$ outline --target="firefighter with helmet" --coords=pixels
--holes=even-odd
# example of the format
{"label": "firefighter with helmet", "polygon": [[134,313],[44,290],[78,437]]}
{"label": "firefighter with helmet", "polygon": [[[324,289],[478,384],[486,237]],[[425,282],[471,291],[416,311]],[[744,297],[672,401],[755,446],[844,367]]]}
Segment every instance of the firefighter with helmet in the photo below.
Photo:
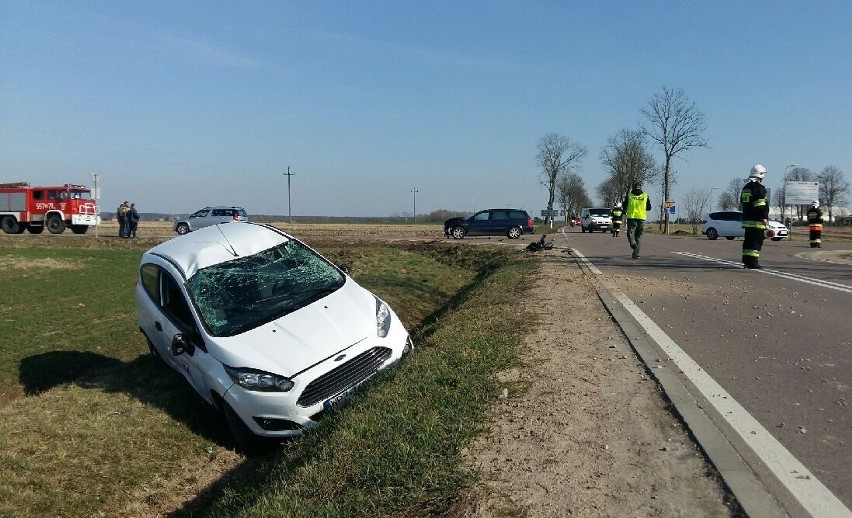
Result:
{"label": "firefighter with helmet", "polygon": [[767,171],[763,165],[757,164],[750,170],[748,183],[743,187],[740,196],[740,202],[742,206],[742,227],[744,231],[744,238],[742,250],[742,261],[745,268],[752,269],[759,269],[763,267],[759,264],[760,253],[765,236],[768,220],[769,206],[767,198],[767,189],[761,184]]}
{"label": "firefighter with helmet", "polygon": [[623,211],[620,203],[615,203],[615,204],[612,210],[612,237],[618,237],[622,223],[623,215]]}
{"label": "firefighter with helmet", "polygon": [[810,247],[815,248],[821,247],[821,238],[823,223],[823,214],[819,206],[819,201],[814,201],[806,214],[809,227],[809,231]]}

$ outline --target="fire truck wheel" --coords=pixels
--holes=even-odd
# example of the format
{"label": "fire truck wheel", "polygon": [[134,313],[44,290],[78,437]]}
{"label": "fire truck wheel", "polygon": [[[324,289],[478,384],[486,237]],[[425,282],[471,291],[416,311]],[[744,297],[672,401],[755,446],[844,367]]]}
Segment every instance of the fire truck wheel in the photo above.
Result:
{"label": "fire truck wheel", "polygon": [[53,215],[48,218],[46,225],[49,232],[53,234],[61,234],[65,229],[65,224],[60,217],[56,215]]}
{"label": "fire truck wheel", "polygon": [[176,230],[178,234],[183,235],[187,234],[189,231],[189,227],[186,223],[181,223],[177,226]]}
{"label": "fire truck wheel", "polygon": [[10,234],[20,234],[23,230],[22,226],[19,223],[14,217],[10,216],[5,216],[0,221],[0,225],[5,233]]}
{"label": "fire truck wheel", "polygon": [[89,227],[86,225],[72,225],[70,228],[74,234],[85,234],[87,231]]}
{"label": "fire truck wheel", "polygon": [[38,226],[30,224],[27,229],[30,234],[41,234],[44,230],[44,225]]}

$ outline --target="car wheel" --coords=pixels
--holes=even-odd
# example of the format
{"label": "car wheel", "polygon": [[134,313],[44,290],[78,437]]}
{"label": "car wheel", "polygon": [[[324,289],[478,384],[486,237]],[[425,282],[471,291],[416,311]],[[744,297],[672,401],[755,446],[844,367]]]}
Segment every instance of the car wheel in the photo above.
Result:
{"label": "car wheel", "polygon": [[710,229],[709,227],[705,233],[708,239],[711,240],[716,240],[718,237],[718,233],[716,229],[711,227]]}
{"label": "car wheel", "polygon": [[73,225],[72,224],[71,229],[74,234],[81,235],[86,233],[89,228],[89,226],[85,225]]}
{"label": "car wheel", "polygon": [[255,455],[269,450],[273,446],[273,441],[257,436],[250,430],[227,402],[222,401],[222,411],[235,445],[237,451],[246,455]]}
{"label": "car wheel", "polygon": [[47,221],[46,226],[48,230],[51,234],[61,234],[65,229],[65,223],[58,215],[54,214],[49,217]]}
{"label": "car wheel", "polygon": [[507,237],[511,239],[518,239],[522,234],[522,230],[520,227],[514,226],[508,229],[507,233]]}
{"label": "car wheel", "polygon": [[726,236],[726,239],[729,240],[733,240],[736,238],[733,236]]}
{"label": "car wheel", "polygon": [[461,239],[465,237],[465,232],[464,228],[460,226],[452,227],[451,234],[454,239]]}
{"label": "car wheel", "polygon": [[184,235],[188,233],[189,232],[189,228],[188,224],[184,223],[181,223],[177,225],[176,230],[179,235]]}

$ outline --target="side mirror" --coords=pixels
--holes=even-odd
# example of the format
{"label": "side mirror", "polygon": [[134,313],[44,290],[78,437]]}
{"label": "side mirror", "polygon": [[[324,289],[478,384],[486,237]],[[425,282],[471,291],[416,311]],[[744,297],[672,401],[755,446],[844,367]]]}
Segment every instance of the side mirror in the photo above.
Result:
{"label": "side mirror", "polygon": [[191,342],[187,341],[185,335],[181,334],[176,334],[173,339],[171,343],[170,349],[173,355],[178,356],[184,353],[186,353],[191,356],[194,356],[195,346]]}

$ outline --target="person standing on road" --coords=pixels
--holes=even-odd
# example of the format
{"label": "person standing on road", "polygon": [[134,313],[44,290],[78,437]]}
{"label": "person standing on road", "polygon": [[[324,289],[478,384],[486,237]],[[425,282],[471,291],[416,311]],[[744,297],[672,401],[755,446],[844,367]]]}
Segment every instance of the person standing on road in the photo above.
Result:
{"label": "person standing on road", "polygon": [[138,224],[140,217],[135,207],[135,203],[131,203],[127,214],[128,222],[128,237],[135,238],[136,236]]}
{"label": "person standing on road", "polygon": [[620,203],[616,203],[612,211],[612,237],[618,237],[622,223],[623,211]]}
{"label": "person standing on road", "polygon": [[627,237],[631,248],[633,248],[632,259],[640,259],[640,244],[647,213],[652,207],[648,194],[643,191],[639,182],[634,182],[631,190],[627,195],[624,202],[625,214],[627,221]]}
{"label": "person standing on road", "polygon": [[821,238],[823,223],[823,214],[819,206],[819,202],[815,200],[807,212],[807,219],[809,226],[809,231],[810,247],[815,248],[821,247]]}
{"label": "person standing on road", "polygon": [[757,164],[750,170],[749,181],[743,188],[740,197],[740,202],[742,206],[742,227],[744,231],[744,239],[742,249],[742,261],[745,268],[752,269],[759,269],[763,267],[759,264],[760,253],[764,239],[768,221],[769,207],[766,188],[761,184],[767,171],[764,166]]}

